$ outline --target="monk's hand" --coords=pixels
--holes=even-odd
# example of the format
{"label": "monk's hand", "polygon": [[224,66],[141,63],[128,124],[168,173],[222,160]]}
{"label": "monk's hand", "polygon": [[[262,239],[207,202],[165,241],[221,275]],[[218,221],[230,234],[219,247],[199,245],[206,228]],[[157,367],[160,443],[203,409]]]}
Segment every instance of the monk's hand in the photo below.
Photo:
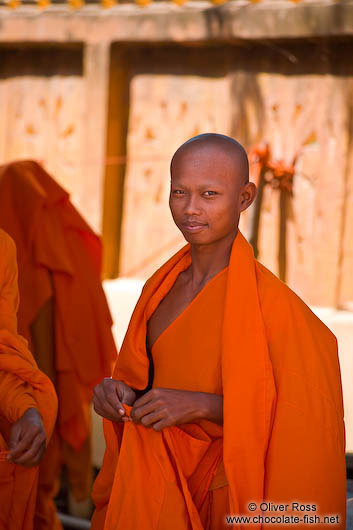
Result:
{"label": "monk's hand", "polygon": [[[131,418],[135,423],[144,425],[146,427],[152,427],[155,431],[160,431],[164,428],[174,425],[188,424],[207,417],[208,404],[208,400],[207,396],[213,396],[213,394],[208,394],[204,393],[162,388],[154,388],[135,401],[134,405],[131,411]],[[213,397],[222,399],[221,395]]]}
{"label": "monk's hand", "polygon": [[34,408],[29,408],[11,427],[10,435],[8,460],[14,463],[27,467],[34,467],[39,465],[41,460],[44,455],[46,448],[46,435],[41,416],[38,410]]}
{"label": "monk's hand", "polygon": [[93,403],[95,411],[101,416],[115,422],[125,421],[129,420],[123,405],[132,406],[136,399],[136,394],[128,385],[121,381],[110,378],[104,378],[102,382],[97,385],[94,389]]}

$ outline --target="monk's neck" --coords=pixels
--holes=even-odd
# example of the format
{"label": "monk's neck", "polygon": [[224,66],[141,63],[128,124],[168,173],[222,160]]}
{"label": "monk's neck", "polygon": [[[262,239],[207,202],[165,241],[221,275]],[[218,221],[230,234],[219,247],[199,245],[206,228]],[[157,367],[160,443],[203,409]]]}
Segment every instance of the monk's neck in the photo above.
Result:
{"label": "monk's neck", "polygon": [[191,245],[191,254],[192,262],[189,271],[192,284],[197,285],[201,285],[205,283],[219,272],[228,266],[232,247],[235,237],[234,233],[230,236],[222,240],[209,245]]}

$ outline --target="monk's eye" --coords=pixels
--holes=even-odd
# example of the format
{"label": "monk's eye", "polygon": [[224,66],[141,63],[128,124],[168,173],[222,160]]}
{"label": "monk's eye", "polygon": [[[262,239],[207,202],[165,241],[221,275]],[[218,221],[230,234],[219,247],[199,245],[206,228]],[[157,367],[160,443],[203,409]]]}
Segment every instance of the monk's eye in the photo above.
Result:
{"label": "monk's eye", "polygon": [[172,190],[172,194],[175,195],[180,196],[184,195],[185,192],[184,191],[179,189],[174,189],[176,190]]}
{"label": "monk's eye", "polygon": [[208,190],[204,192],[204,194],[206,197],[210,197],[218,194],[217,193],[217,192],[209,190]]}

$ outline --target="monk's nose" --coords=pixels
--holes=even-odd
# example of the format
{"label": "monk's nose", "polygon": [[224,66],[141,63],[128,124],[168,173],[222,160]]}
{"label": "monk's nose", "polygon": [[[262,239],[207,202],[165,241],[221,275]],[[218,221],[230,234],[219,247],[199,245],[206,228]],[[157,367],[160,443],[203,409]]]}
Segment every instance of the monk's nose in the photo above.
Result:
{"label": "monk's nose", "polygon": [[187,216],[198,215],[201,213],[201,210],[198,198],[192,195],[190,195],[186,203],[184,212]]}

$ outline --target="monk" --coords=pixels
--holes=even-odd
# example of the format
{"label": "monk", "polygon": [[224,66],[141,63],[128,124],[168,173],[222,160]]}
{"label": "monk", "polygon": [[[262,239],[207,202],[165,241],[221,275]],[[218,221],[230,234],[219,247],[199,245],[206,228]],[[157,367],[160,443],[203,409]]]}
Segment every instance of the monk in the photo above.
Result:
{"label": "monk", "polygon": [[104,377],[110,374],[117,354],[111,328],[112,321],[100,278],[102,248],[100,239],[92,230],[71,203],[69,195],[37,162],[28,160],[14,162],[0,167],[0,227],[10,234],[17,246],[20,299],[18,318],[19,331],[26,339],[39,367],[51,380],[55,386],[59,401],[58,418],[52,438],[40,466],[35,521],[35,530],[61,530],[62,526],[57,516],[54,500],[60,485],[61,470],[64,466],[68,478],[71,502],[80,508],[90,508],[90,496],[92,484],[91,429],[90,415],[93,387]]}
{"label": "monk", "polygon": [[28,349],[25,341],[17,333],[17,325],[16,316],[19,300],[17,282],[17,273],[16,252],[14,242],[4,231],[0,229],[0,399],[0,530],[32,530],[36,496],[38,473],[38,467],[43,457],[55,424],[57,409],[57,398],[51,382],[37,367]]}
{"label": "monk", "polygon": [[252,249],[238,229],[240,213],[250,206],[256,196],[256,186],[249,181],[247,156],[241,145],[231,138],[216,134],[203,134],[188,141],[177,150],[171,162],[170,208],[175,223],[188,244],[168,260],[146,283],[131,319],[112,378],[103,380],[95,389],[94,407],[104,419],[106,450],[102,468],[94,486],[93,497],[96,507],[92,522],[92,530],[158,530],[218,530],[231,527],[277,528],[287,526],[294,528],[311,526],[345,528],[345,439],[342,396],[336,337],[292,291],[254,258]]}

